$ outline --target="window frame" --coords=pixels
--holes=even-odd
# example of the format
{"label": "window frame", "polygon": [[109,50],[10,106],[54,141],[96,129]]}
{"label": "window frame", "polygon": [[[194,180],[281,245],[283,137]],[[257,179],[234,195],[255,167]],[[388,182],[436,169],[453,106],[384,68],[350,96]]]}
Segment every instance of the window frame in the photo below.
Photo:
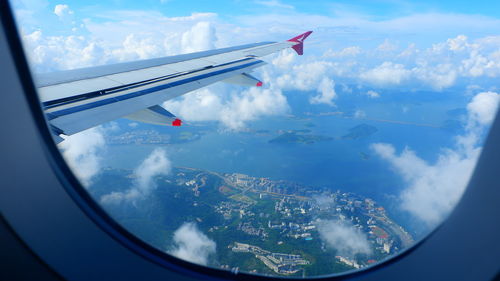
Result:
{"label": "window frame", "polygon": [[[194,264],[178,259],[146,243],[129,232],[109,216],[90,196],[72,173],[53,140],[43,113],[8,1],[0,0],[1,31],[0,46],[1,72],[0,79],[5,91],[0,107],[0,116],[4,121],[0,126],[5,134],[0,143],[0,150],[4,156],[0,162],[4,179],[8,177],[7,186],[1,189],[0,204],[1,215],[22,240],[55,271],[70,280],[108,280],[133,279],[200,280],[283,280],[287,277],[269,277],[240,272],[236,273]],[[472,178],[462,198],[449,217],[437,228],[413,246],[387,260],[366,268],[329,276],[307,278],[303,280],[391,280],[419,280],[423,279],[448,280],[489,280],[499,271],[490,261],[500,260],[500,239],[492,239],[495,231],[500,234],[500,225],[475,218],[500,214],[500,204],[495,204],[494,198],[500,198],[500,188],[494,182],[500,171],[500,131],[500,123],[498,116],[493,124]],[[466,254],[479,255],[482,262],[473,265],[448,253]],[[490,247],[484,248],[485,242],[473,235],[472,228],[486,235]],[[465,235],[453,235],[466,228],[465,232],[479,240],[469,241]],[[456,251],[456,244],[463,245],[463,252]],[[29,172],[29,177],[18,171]],[[18,204],[22,199],[26,199],[25,204]],[[443,260],[437,262],[436,257]]]}

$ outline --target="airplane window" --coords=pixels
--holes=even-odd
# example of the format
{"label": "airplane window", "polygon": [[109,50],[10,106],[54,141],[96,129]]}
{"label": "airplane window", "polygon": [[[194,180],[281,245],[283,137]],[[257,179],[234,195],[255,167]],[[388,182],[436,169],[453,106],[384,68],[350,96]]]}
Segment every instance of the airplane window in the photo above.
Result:
{"label": "airplane window", "polygon": [[313,277],[354,272],[385,261],[400,254],[422,240],[447,218],[466,187],[497,109],[500,93],[497,82],[500,74],[500,4],[417,1],[398,2],[388,1],[316,1],[313,5],[304,1],[175,1],[87,1],[75,2],[11,0],[12,5],[51,133],[69,167],[96,203],[129,232],[168,255],[207,267],[266,276],[291,277]]}

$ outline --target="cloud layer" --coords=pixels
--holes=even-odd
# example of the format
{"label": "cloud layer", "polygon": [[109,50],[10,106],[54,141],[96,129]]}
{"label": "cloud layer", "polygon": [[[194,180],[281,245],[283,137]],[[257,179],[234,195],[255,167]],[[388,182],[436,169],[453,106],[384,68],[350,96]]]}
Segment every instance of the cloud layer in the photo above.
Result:
{"label": "cloud layer", "polygon": [[414,151],[407,147],[399,155],[391,144],[383,143],[372,144],[371,147],[374,152],[389,163],[396,173],[400,175],[407,185],[400,195],[400,208],[407,211],[415,217],[429,226],[433,226],[442,221],[457,203],[466,187],[473,171],[481,150],[480,141],[488,126],[494,118],[498,105],[500,95],[493,92],[482,92],[473,97],[467,108],[468,114],[465,134],[456,137],[456,144],[454,149],[443,149],[435,163],[429,163],[418,156]]}
{"label": "cloud layer", "polygon": [[184,223],[175,231],[173,239],[174,243],[174,248],[168,253],[178,258],[194,263],[202,265],[206,265],[210,262],[208,258],[216,252],[216,243],[200,231],[194,223]]}

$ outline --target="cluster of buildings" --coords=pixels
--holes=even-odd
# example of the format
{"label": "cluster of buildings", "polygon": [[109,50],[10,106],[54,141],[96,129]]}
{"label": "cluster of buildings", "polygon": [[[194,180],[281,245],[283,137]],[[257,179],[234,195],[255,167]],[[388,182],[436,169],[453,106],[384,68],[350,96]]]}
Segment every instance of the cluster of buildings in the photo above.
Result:
{"label": "cluster of buildings", "polygon": [[356,260],[347,258],[342,256],[337,255],[335,258],[340,262],[352,267],[358,269],[362,267],[362,265],[358,264]]}
{"label": "cluster of buildings", "polygon": [[109,136],[106,143],[113,144],[120,144],[118,145],[127,144],[167,144],[171,143],[171,136],[167,134],[161,134],[157,131],[153,130],[139,130],[135,131],[129,131],[117,136]]}
{"label": "cluster of buildings", "polygon": [[215,212],[221,214],[224,218],[224,219],[228,220],[232,218],[233,214],[238,214],[240,218],[243,218],[245,215],[250,216],[255,214],[247,209],[252,204],[238,201],[222,201],[216,206],[215,207]]}
{"label": "cluster of buildings", "polygon": [[238,225],[237,230],[240,230],[245,233],[252,236],[256,236],[260,237],[264,239],[268,237],[268,233],[265,231],[264,227],[260,226],[258,227],[254,227],[251,222],[240,222]]}
{"label": "cluster of buildings", "polygon": [[275,272],[281,274],[292,274],[296,273],[302,269],[300,266],[309,264],[311,263],[300,255],[278,253],[274,253],[253,245],[236,242],[232,248],[232,252],[237,252],[250,253],[254,254],[256,258],[263,262],[266,266]]}
{"label": "cluster of buildings", "polygon": [[277,181],[270,180],[269,178],[262,178],[252,177],[244,174],[234,173],[232,174],[224,174],[224,178],[232,185],[244,189],[251,189],[258,192],[259,191],[265,192],[269,194],[281,195],[290,194],[305,196],[311,191],[311,189],[303,185],[297,183],[285,181],[281,180]]}

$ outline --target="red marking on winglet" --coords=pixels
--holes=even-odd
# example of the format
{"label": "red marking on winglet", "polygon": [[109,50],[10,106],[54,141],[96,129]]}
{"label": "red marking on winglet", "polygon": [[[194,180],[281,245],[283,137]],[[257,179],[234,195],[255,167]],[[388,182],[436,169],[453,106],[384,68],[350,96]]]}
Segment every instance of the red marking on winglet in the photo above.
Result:
{"label": "red marking on winglet", "polygon": [[264,83],[260,81],[257,83],[256,84],[257,87],[261,87],[263,84]]}
{"label": "red marking on winglet", "polygon": [[181,126],[182,122],[180,119],[176,119],[172,122],[172,126]]}
{"label": "red marking on winglet", "polygon": [[294,45],[291,47],[296,51],[298,55],[303,55],[303,42],[312,32],[313,31],[309,31],[290,39],[286,41],[293,42],[299,43]]}

